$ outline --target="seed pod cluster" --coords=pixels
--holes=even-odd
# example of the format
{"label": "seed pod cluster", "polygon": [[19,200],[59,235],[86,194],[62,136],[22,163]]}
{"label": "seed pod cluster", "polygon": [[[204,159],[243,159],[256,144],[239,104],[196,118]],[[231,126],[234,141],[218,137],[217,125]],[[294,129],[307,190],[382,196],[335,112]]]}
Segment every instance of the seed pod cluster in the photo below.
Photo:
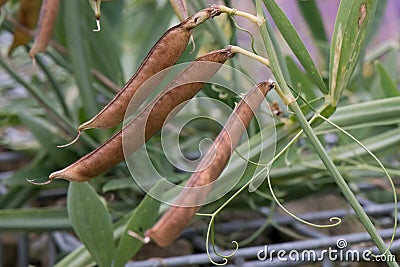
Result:
{"label": "seed pod cluster", "polygon": [[141,85],[151,77],[157,73],[175,64],[187,46],[191,35],[194,28],[211,18],[220,14],[215,8],[206,8],[193,15],[167,31],[157,42],[152,48],[134,75],[117,94],[95,117],[79,126],[78,131],[81,131],[92,128],[108,128],[113,127],[119,124],[123,121],[128,104]]}
{"label": "seed pod cluster", "polygon": [[[146,231],[145,235],[155,241],[158,246],[165,247],[175,240],[186,227],[195,214],[200,208],[203,202],[211,189],[211,183],[217,179],[225,167],[233,151],[237,145],[245,129],[249,124],[253,116],[253,112],[257,110],[267,92],[274,87],[274,82],[270,80],[269,81],[261,83],[251,89],[239,103],[234,110],[216,139],[213,145],[207,152],[200,162],[192,176],[190,177],[186,186],[180,194],[172,207],[171,206],[158,222],[150,229]],[[193,190],[194,187],[201,190]]]}
{"label": "seed pod cluster", "polygon": [[168,86],[131,121],[118,132],[99,147],[74,163],[63,169],[50,174],[50,181],[57,178],[62,178],[76,182],[83,182],[95,177],[103,173],[120,162],[124,160],[123,140],[129,144],[128,149],[124,155],[132,153],[136,150],[161,129],[165,121],[170,114],[178,105],[195,96],[198,91],[203,87],[204,83],[212,78],[225,61],[233,56],[229,46],[227,48],[208,53],[190,64],[181,72],[175,78]]}

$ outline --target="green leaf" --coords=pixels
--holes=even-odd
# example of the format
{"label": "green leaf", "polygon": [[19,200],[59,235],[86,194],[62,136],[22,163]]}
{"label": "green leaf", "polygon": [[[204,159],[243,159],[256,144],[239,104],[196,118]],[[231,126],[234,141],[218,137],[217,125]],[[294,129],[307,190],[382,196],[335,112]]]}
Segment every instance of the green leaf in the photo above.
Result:
{"label": "green leaf", "polygon": [[306,74],[298,67],[292,58],[288,56],[289,57],[286,57],[287,66],[290,74],[291,80],[291,86],[295,88],[299,93],[304,93],[306,99],[308,100],[312,100],[316,98],[316,96],[313,85]]}
{"label": "green leaf", "polygon": [[[70,57],[71,63],[76,80],[79,87],[84,105],[84,110],[88,118],[95,115],[98,110],[94,91],[91,87],[91,82],[89,73],[88,62],[90,62],[86,55],[88,54],[86,50],[87,44],[83,38],[81,27],[82,14],[87,14],[82,11],[83,4],[82,1],[76,0],[70,0],[68,1],[63,1],[63,16],[66,42]],[[89,7],[87,2],[85,1],[86,6]]]}
{"label": "green leaf", "polygon": [[[382,99],[360,103],[338,108],[330,119],[336,124],[345,129],[355,129],[370,126],[374,126],[396,124],[400,123],[400,117],[397,115],[400,114],[400,97],[391,97],[393,98]],[[320,133],[332,128],[328,123],[324,123],[316,129]]]}
{"label": "green leaf", "polygon": [[400,96],[400,92],[397,87],[396,83],[392,80],[389,74],[386,70],[381,63],[377,62],[376,63],[375,65],[378,72],[380,80],[380,85],[383,98],[387,98],[391,97]]}
{"label": "green leaf", "polygon": [[97,264],[101,267],[107,267],[111,266],[114,254],[114,245],[112,221],[107,209],[93,188],[87,183],[70,183],[67,201],[68,213],[74,230]]}
{"label": "green leaf", "polygon": [[[35,198],[38,193],[39,193],[39,189],[37,188],[32,187],[28,186],[22,187],[24,186],[17,186],[19,187],[14,187],[9,189],[7,193],[2,195],[0,199],[0,209],[14,209],[23,207],[26,203]],[[25,183],[27,183],[26,181],[25,179]]]}
{"label": "green leaf", "polygon": [[0,230],[27,231],[50,231],[71,229],[71,225],[68,217],[67,210],[63,208],[33,208],[31,209],[12,209],[0,210]]}
{"label": "green leaf", "polygon": [[328,57],[329,53],[328,40],[326,32],[324,28],[323,20],[317,4],[315,0],[311,0],[305,1],[301,0],[297,0],[297,4],[303,16],[301,17],[304,19],[308,26],[317,46],[321,53],[323,57]]}
{"label": "green leaf", "polygon": [[329,74],[330,86],[329,91],[331,98],[331,105],[336,106],[342,92],[347,86],[354,71],[370,24],[373,20],[378,0],[355,0],[353,1],[341,1],[335,24],[334,33],[332,39],[330,54]]}
{"label": "green leaf", "polygon": [[124,189],[133,189],[138,187],[135,183],[132,178],[121,178],[117,179],[114,179],[106,183],[102,188],[102,192],[106,193],[106,192]]}
{"label": "green leaf", "polygon": [[[72,252],[65,257],[54,266],[56,267],[60,267],[81,266],[91,266],[95,265],[90,255],[84,246],[80,246]],[[128,218],[132,215],[130,211],[129,213],[119,220],[114,224],[114,240],[118,240],[121,236],[123,231],[124,231]]]}
{"label": "green leaf", "polygon": [[318,86],[322,93],[326,94],[328,91],[322,78],[306,47],[298,34],[296,30],[286,15],[278,5],[275,0],[264,0],[265,5],[270,13],[276,25],[289,46],[300,62],[306,71]]}
{"label": "green leaf", "polygon": [[60,138],[59,132],[55,126],[50,124],[47,120],[39,117],[33,116],[24,113],[20,113],[19,117],[23,125],[25,125],[32,132],[36,139],[41,145],[42,149],[47,151],[50,157],[50,159],[57,163],[59,166],[63,166],[67,162],[72,161],[75,157],[74,153],[69,150],[62,150],[56,147],[56,144],[64,143],[64,140]]}
{"label": "green leaf", "polygon": [[86,40],[88,41],[90,48],[91,67],[99,71],[111,80],[117,84],[123,84],[123,73],[122,68],[120,63],[121,53],[120,43],[117,38],[121,38],[117,34],[108,22],[108,20],[102,20],[101,25],[101,31],[95,32],[87,30],[83,33]]}
{"label": "green leaf", "polygon": [[146,230],[152,226],[158,217],[158,211],[161,203],[150,195],[158,195],[163,189],[163,183],[157,183],[146,196],[135,210],[129,219],[128,223],[127,223],[118,246],[116,254],[115,265],[113,265],[117,267],[121,267],[125,265],[128,260],[132,258],[143,245],[142,242],[128,235],[127,232],[129,230],[134,232],[141,236],[143,236]]}

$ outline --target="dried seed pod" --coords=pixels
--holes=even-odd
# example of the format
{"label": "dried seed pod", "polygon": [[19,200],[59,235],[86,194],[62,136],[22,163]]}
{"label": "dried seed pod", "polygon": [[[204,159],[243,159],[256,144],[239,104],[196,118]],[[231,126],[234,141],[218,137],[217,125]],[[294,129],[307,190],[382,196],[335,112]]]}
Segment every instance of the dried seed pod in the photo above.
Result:
{"label": "dried seed pod", "polygon": [[[195,214],[200,208],[201,203],[205,200],[211,188],[210,184],[217,179],[225,167],[233,151],[237,145],[245,129],[250,122],[253,116],[253,112],[257,110],[267,92],[274,87],[274,82],[270,80],[269,81],[261,83],[249,91],[236,107],[218,136],[215,141],[213,146],[208,150],[204,157],[200,162],[192,176],[190,177],[186,186],[180,194],[174,204],[151,229],[146,231],[145,236],[150,238],[157,243],[158,246],[163,247],[168,245],[175,240],[186,227]],[[193,191],[194,188],[201,189]]]}
{"label": "dried seed pod", "polygon": [[185,20],[188,16],[188,12],[186,0],[170,0],[170,2],[173,8],[175,13],[181,21]]}
{"label": "dried seed pod", "polygon": [[50,40],[55,22],[58,14],[59,4],[60,0],[43,0],[41,7],[41,11],[40,12],[38,25],[34,43],[32,47],[29,52],[30,57],[33,58],[37,53],[45,51]]}
{"label": "dried seed pod", "polygon": [[[132,153],[145,143],[149,139],[162,128],[163,124],[174,108],[194,96],[203,87],[204,82],[212,78],[225,61],[234,55],[228,48],[208,53],[193,62],[181,72],[175,78],[166,88],[165,93],[163,92],[159,95],[148,105],[131,121],[117,133],[98,148],[62,170],[50,174],[48,183],[57,178],[63,178],[72,181],[79,182],[86,181],[103,173],[120,162],[124,160],[124,155]],[[123,134],[125,142],[129,142],[129,149],[123,152]]]}
{"label": "dried seed pod", "polygon": [[17,20],[19,24],[26,27],[25,29],[20,27],[16,27],[13,32],[14,37],[13,42],[10,47],[8,52],[8,56],[11,56],[14,49],[21,45],[25,45],[31,41],[31,36],[26,30],[34,29],[36,25],[40,11],[40,7],[41,1],[39,0],[21,0],[20,3],[18,12],[17,16]]}
{"label": "dried seed pod", "polygon": [[92,128],[108,128],[116,126],[123,121],[128,104],[140,86],[153,75],[175,64],[187,46],[189,40],[193,29],[208,19],[220,14],[212,8],[205,8],[182,22],[178,25],[168,30],[158,41],[152,48],[135,74],[116,95],[95,117],[79,126],[78,131],[81,131]]}

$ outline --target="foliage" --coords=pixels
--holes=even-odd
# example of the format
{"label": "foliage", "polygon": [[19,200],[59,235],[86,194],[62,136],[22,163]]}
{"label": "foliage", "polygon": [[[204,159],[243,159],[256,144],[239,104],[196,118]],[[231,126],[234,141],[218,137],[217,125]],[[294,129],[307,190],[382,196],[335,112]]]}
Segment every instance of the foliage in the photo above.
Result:
{"label": "foliage", "polygon": [[[95,261],[100,266],[109,266],[115,255],[119,255],[117,265],[122,266],[143,245],[125,234],[130,229],[141,234],[152,225],[164,208],[159,208],[160,203],[145,195],[141,188],[131,179],[125,164],[121,164],[104,175],[84,184],[69,184],[68,207],[27,208],[40,198],[41,193],[56,189],[66,190],[68,183],[60,180],[41,187],[27,183],[26,178],[46,180],[48,174],[69,164],[99,145],[116,130],[93,130],[83,133],[79,142],[63,150],[55,147],[74,138],[78,125],[95,115],[134,72],[157,39],[178,20],[169,1],[107,1],[102,4],[101,32],[93,32],[95,19],[88,1],[69,0],[62,1],[53,35],[53,42],[46,52],[36,56],[36,65],[32,67],[28,54],[31,41],[12,50],[12,59],[5,57],[10,45],[1,45],[2,80],[0,84],[0,123],[3,147],[31,158],[30,163],[23,168],[13,172],[0,182],[7,187],[7,192],[0,196],[0,230],[53,231],[57,229],[73,229],[85,245],[60,260],[56,266],[83,266]],[[369,45],[383,17],[384,1],[344,1],[339,10],[334,32],[329,34],[322,24],[324,19],[315,1],[297,1],[308,28],[313,34],[313,44],[323,56],[323,65],[302,41],[304,33],[292,25],[284,10],[274,0],[264,0],[272,20],[267,19],[265,31],[251,30],[256,37],[256,49],[262,55],[268,54],[272,71],[280,87],[294,88],[296,100],[306,118],[311,119],[316,109],[343,129],[348,131],[371,151],[376,154],[393,177],[398,177],[399,113],[400,102],[398,60],[398,44],[391,41]],[[336,187],[335,180],[314,151],[312,144],[302,137],[286,154],[275,161],[268,176],[274,189],[285,196],[285,201],[300,199],[325,189],[330,190]],[[373,177],[386,185],[386,176],[369,154],[330,124],[316,119],[312,131],[324,146],[332,145],[326,137],[328,133],[339,138],[333,148],[326,152],[350,185]],[[254,126],[250,131],[251,161],[257,161],[261,153],[280,152],[303,126],[275,94],[269,99],[280,103],[283,115],[274,117],[275,125],[269,125],[261,129]],[[227,17],[221,16],[204,24],[194,31],[195,51],[189,46],[179,62],[193,61],[200,54],[238,43],[250,51],[251,44]],[[232,177],[244,170],[241,180],[232,190],[232,194],[243,188],[260,168],[243,160],[239,153],[234,153],[229,167],[223,172],[222,177]],[[175,174],[177,183],[187,179],[187,174],[177,173],[175,168],[160,157],[159,134],[148,141],[150,155],[160,173]],[[218,127],[210,129],[200,123],[191,125],[189,137],[182,138],[186,151],[197,152],[199,140],[218,134]],[[258,193],[238,194],[236,198],[251,207],[270,206],[271,199],[260,196],[271,196],[266,180],[258,188]],[[1,9],[7,14],[0,27],[0,35],[4,35],[16,28],[16,20],[22,1],[8,1]],[[229,63],[255,80],[267,80],[269,73],[262,67],[255,71],[255,60],[248,67],[242,56],[238,56]],[[219,88],[206,86],[200,94],[234,105],[235,97],[218,92]],[[31,133],[30,138],[22,141],[5,134],[7,129],[25,129]],[[293,53],[283,56],[278,41],[278,31]],[[202,1],[188,1],[189,14],[206,6]],[[230,195],[206,206],[205,210],[217,211]],[[29,93],[16,97],[12,96],[21,86]],[[256,14],[255,4],[248,0],[251,7],[248,12]],[[353,7],[365,2],[367,14],[362,13],[365,7]],[[271,41],[264,44],[261,37],[269,36]],[[383,192],[390,202],[391,192]],[[310,16],[318,18],[315,23],[309,20]],[[166,191],[165,195],[174,195],[175,191]],[[150,175],[144,168],[142,176]],[[261,139],[275,134],[276,138]],[[115,195],[112,200],[106,198],[111,194]],[[24,227],[24,220],[32,221]],[[225,1],[228,6],[235,1]],[[277,26],[274,32],[272,22]],[[272,58],[271,51],[277,51]],[[329,37],[332,33],[332,44]]]}

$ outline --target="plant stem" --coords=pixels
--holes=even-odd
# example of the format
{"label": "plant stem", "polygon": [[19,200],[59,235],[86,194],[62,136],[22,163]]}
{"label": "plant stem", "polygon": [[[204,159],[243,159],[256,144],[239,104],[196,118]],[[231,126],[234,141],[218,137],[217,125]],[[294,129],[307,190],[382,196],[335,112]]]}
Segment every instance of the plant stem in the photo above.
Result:
{"label": "plant stem", "polygon": [[[331,174],[342,193],[352,207],[360,221],[364,226],[381,253],[386,253],[387,257],[392,254],[386,249],[386,245],[381,237],[377,232],[369,217],[365,212],[341,174],[325,150],[305,117],[296,101],[290,101],[294,98],[290,90],[287,85],[276,59],[276,55],[270,39],[269,35],[265,26],[261,25],[259,28],[261,33],[264,44],[271,64],[270,65],[272,71],[278,83],[281,87],[283,95],[286,96],[286,102],[283,98],[284,102],[288,103],[289,108],[294,112],[298,122],[307,137],[327,169]],[[256,0],[258,14],[262,14],[262,5],[261,0]],[[394,262],[386,262],[390,266],[398,266],[398,264]]]}
{"label": "plant stem", "polygon": [[251,21],[255,23],[260,27],[265,21],[266,20],[262,17],[255,16],[249,13],[237,10],[238,9],[231,8],[221,5],[213,5],[213,7],[217,7],[222,13],[226,13],[230,15],[234,15],[239,16],[246,18]]}
{"label": "plant stem", "polygon": [[233,52],[242,54],[252,58],[258,61],[268,67],[270,66],[270,64],[269,60],[263,57],[257,55],[242,48],[237,46],[231,46],[231,51]]}
{"label": "plant stem", "polygon": [[[73,122],[72,122],[64,116],[60,114],[53,106],[41,93],[38,88],[34,87],[34,86],[27,82],[13,69],[7,64],[5,59],[0,55],[0,64],[9,75],[14,78],[14,80],[23,86],[39,103],[49,114],[53,119],[54,122],[59,125],[60,128],[67,133],[74,134],[76,133],[76,127]],[[88,136],[82,136],[83,140],[92,147],[97,147],[96,143]]]}
{"label": "plant stem", "polygon": [[64,114],[70,118],[70,114],[68,109],[64,100],[64,97],[62,93],[62,90],[59,85],[54,78],[48,67],[45,64],[40,56],[36,55],[35,54],[35,59],[38,65],[46,76],[47,76],[49,82],[53,88],[56,95],[62,107]]}

